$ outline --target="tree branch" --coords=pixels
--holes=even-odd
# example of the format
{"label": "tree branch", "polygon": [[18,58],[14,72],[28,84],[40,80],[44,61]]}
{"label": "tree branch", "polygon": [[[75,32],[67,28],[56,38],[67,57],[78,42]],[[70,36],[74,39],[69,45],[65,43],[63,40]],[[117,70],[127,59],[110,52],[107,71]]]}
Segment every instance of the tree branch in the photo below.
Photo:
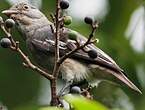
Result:
{"label": "tree branch", "polygon": [[97,26],[92,26],[92,31],[89,36],[86,42],[82,45],[77,47],[73,50],[67,53],[63,56],[60,58],[59,63],[60,64],[62,64],[64,61],[65,60],[71,56],[73,54],[79,50],[84,48],[86,46],[95,42],[96,40],[92,42],[93,41],[91,41],[93,37],[96,30]]}
{"label": "tree branch", "polygon": [[59,72],[59,70],[60,66],[58,62],[59,60],[59,45],[60,31],[60,21],[59,20],[61,16],[60,17],[61,12],[60,7],[60,0],[57,0],[56,3],[56,12],[54,26],[55,24],[55,30],[56,30],[54,34],[55,34],[55,63],[53,71],[53,75],[55,79],[50,82],[51,84],[51,97],[52,101],[51,99],[51,105],[56,106],[54,105],[58,105],[57,92],[56,94],[57,88],[57,79]]}
{"label": "tree branch", "polygon": [[60,5],[60,0],[57,0],[56,3],[56,16],[55,21],[56,19],[56,24],[55,29],[56,27],[55,38],[55,63],[53,72],[53,76],[56,77],[58,76],[59,70],[58,62],[59,60],[59,45],[60,31],[60,20],[59,22],[61,10],[60,11],[60,7],[59,3]]}
{"label": "tree branch", "polygon": [[9,32],[5,29],[4,24],[5,23],[1,23],[1,28],[9,39],[10,39],[12,45],[11,45],[10,49],[19,53],[19,54],[22,58],[24,61],[23,65],[28,68],[33,69],[31,70],[37,71],[37,73],[41,74],[41,75],[50,80],[54,79],[54,77],[47,72],[34,65],[30,60],[24,53],[21,49],[20,50],[19,43],[18,42],[14,40],[10,32],[10,29]]}

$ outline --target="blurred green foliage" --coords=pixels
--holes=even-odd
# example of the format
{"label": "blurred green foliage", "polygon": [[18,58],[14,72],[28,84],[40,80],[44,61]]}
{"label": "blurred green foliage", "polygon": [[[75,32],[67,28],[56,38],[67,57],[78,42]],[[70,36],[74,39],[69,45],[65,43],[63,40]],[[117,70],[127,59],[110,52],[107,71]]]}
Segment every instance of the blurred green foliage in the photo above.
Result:
{"label": "blurred green foliage", "polygon": [[90,110],[88,109],[93,110],[108,110],[108,108],[96,101],[93,101],[85,98],[81,96],[77,96],[69,94],[65,96],[64,99],[70,103],[72,105],[73,109],[74,110]]}
{"label": "blurred green foliage", "polygon": [[[125,37],[125,32],[130,19],[131,15],[134,11],[136,9],[141,5],[137,0],[109,0],[110,10],[106,17],[104,21],[101,22],[99,29],[96,35],[99,38],[100,42],[96,45],[111,56],[126,72],[128,77],[140,88],[142,88],[143,95],[138,94],[123,86],[125,93],[121,92],[120,94],[128,94],[125,97],[129,97],[129,102],[133,103],[135,110],[145,110],[145,93],[144,95],[145,89],[139,85],[140,80],[137,77],[136,70],[136,66],[141,63],[145,68],[145,58],[144,56],[145,52],[141,53],[138,53],[133,50],[130,44],[130,40]],[[23,110],[26,105],[30,105],[37,106],[38,104],[37,100],[41,85],[40,84],[41,79],[39,75],[30,70],[27,69],[22,66],[22,61],[19,55],[7,49],[0,48],[0,101],[11,110]],[[93,92],[95,99],[100,101],[109,107],[115,107],[107,103],[109,102],[103,100],[108,100],[116,105],[117,105],[116,99],[121,100],[119,99],[125,95],[119,95],[115,91],[119,89],[115,86],[106,84],[103,86],[99,86],[98,90],[95,88]],[[73,18],[73,23],[69,27],[73,29],[78,31],[84,35],[88,36],[90,29],[83,21],[77,21]],[[43,0],[42,12],[44,12],[47,17],[50,18],[49,16],[50,12],[55,12],[55,0]],[[25,53],[29,53],[26,48],[25,45],[18,32],[14,28],[13,34],[14,38],[20,41],[20,45],[25,52]],[[9,8],[11,6],[4,0],[0,0],[0,12],[5,9]],[[0,30],[0,38],[4,37],[4,33]],[[5,18],[7,17],[0,13],[0,17],[1,16]],[[29,108],[25,108],[25,110],[29,110]],[[123,99],[126,100],[126,98]],[[49,88],[49,83],[48,86]]]}

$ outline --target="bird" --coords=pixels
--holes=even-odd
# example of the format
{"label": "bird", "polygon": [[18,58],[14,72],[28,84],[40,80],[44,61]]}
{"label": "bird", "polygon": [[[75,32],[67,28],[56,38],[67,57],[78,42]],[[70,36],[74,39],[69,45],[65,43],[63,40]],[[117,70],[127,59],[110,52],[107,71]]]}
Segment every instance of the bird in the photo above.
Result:
{"label": "bird", "polygon": [[[51,73],[52,73],[54,67],[55,51],[55,46],[54,48],[55,41],[55,37],[51,27],[52,26],[54,27],[52,22],[48,20],[48,18],[38,9],[34,6],[31,5],[27,3],[22,2],[12,6],[12,7],[6,10],[2,11],[2,13],[6,15],[12,19],[16,22],[16,26],[22,35],[22,37],[26,43],[26,45],[28,49],[32,55],[35,62],[41,67],[47,70]],[[79,50],[68,58],[61,64],[60,69],[59,77],[65,81],[68,82],[79,82],[85,80],[89,81],[106,80],[114,82],[121,85],[124,84],[128,86],[130,88],[140,93],[142,93],[139,88],[132,83],[131,80],[129,80],[125,74],[124,70],[120,68],[112,58],[96,46],[94,44],[90,44],[86,46],[85,45],[84,49]],[[71,32],[75,32],[76,38],[78,43],[81,45],[87,41],[87,38],[78,32],[65,27],[63,27],[63,34],[60,35],[60,47],[59,45],[60,56],[64,55],[72,50],[77,47],[76,41],[69,38],[69,33]],[[87,54],[89,53],[83,50],[86,50],[90,52],[90,54]]]}

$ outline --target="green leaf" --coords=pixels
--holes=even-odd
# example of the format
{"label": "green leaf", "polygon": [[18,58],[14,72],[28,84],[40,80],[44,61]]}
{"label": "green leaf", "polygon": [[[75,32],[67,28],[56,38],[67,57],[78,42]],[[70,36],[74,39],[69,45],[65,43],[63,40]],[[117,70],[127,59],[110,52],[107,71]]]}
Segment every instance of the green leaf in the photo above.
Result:
{"label": "green leaf", "polygon": [[39,107],[37,106],[32,106],[24,105],[26,106],[22,106],[12,109],[15,110],[64,110],[61,108],[48,106]]}
{"label": "green leaf", "polygon": [[64,110],[62,108],[54,107],[41,107],[41,108],[37,110]]}
{"label": "green leaf", "polygon": [[100,103],[99,102],[90,100],[85,98],[81,96],[71,95],[70,94],[65,96],[64,95],[64,99],[70,103],[71,103],[74,108],[74,110],[107,110],[109,109]]}

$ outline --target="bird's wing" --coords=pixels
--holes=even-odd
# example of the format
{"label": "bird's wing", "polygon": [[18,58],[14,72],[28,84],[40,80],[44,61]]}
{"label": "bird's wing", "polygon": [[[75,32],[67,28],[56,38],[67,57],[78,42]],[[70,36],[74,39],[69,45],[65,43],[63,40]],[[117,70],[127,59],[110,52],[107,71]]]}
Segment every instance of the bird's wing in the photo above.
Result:
{"label": "bird's wing", "polygon": [[[107,73],[112,75],[119,79],[120,80],[131,88],[141,93],[141,91],[125,76],[123,70],[116,64],[114,60],[100,49],[98,48],[93,44],[89,44],[83,49],[79,50],[70,56],[72,58],[77,60],[82,60],[82,62],[84,62],[89,65],[93,65],[94,67],[107,72]],[[46,39],[46,41],[41,41],[34,39],[32,42],[32,43],[35,47],[37,49],[46,53],[50,52],[54,53],[55,51],[55,42],[51,40]],[[60,47],[59,45],[60,52],[60,56],[62,56],[69,52],[77,47],[77,45],[76,41],[68,39],[65,43],[60,41]],[[88,40],[85,37],[78,33],[76,33],[77,37],[77,42],[81,45],[82,45]],[[87,50],[92,50],[96,52],[97,53],[97,57],[95,58],[91,58],[86,51],[89,51]],[[64,32],[66,36],[70,30],[66,30]]]}
{"label": "bird's wing", "polygon": [[[102,63],[107,64],[111,67],[115,69],[116,68],[118,70],[123,71],[115,62],[110,56],[105,53],[100,49],[93,44],[88,44],[90,45],[84,46],[86,47],[82,50],[77,51],[76,54],[79,54],[77,55],[87,60],[90,60],[90,64],[91,63],[103,62],[101,63],[104,64]],[[81,45],[83,45],[87,40],[84,36],[76,32],[77,36],[77,42]],[[95,51],[96,54],[97,52],[97,57],[95,58],[91,58],[86,51],[88,51],[91,50]],[[70,48],[72,50],[77,47],[74,45],[74,41],[73,40],[69,40],[68,43],[68,48]],[[71,31],[73,30],[69,30],[66,32]]]}
{"label": "bird's wing", "polygon": [[[125,72],[120,68],[112,58],[100,49],[93,44],[89,44],[91,45],[88,45],[85,47],[86,49],[95,51],[97,53],[97,57],[95,58],[90,58],[90,57],[87,52],[85,52],[81,50],[77,52],[74,54],[74,58],[83,59],[83,61],[87,61],[87,63],[92,64],[93,64],[94,68],[97,68],[104,71],[108,72],[109,75],[109,73],[111,74],[120,80],[131,88],[139,92],[140,94],[141,92],[129,79],[125,76]],[[80,34],[76,32],[77,36],[77,43],[78,41],[80,45],[82,45],[88,40],[85,37]],[[75,44],[70,41],[72,44],[72,45]],[[69,47],[72,48],[73,51],[73,49],[72,46]],[[74,48],[76,48],[75,45]],[[69,31],[71,31],[70,29]]]}

